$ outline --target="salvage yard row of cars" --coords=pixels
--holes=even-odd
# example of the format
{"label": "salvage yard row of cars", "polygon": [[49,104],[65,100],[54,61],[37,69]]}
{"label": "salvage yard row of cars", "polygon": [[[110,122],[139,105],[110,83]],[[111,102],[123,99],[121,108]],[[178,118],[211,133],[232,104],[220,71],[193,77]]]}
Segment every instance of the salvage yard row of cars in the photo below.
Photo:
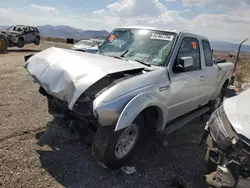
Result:
{"label": "salvage yard row of cars", "polygon": [[[17,47],[22,48],[26,45],[28,44],[32,44],[39,45],[41,39],[40,32],[36,27],[30,26],[20,25],[16,25],[10,27],[5,30],[0,30],[0,53],[5,53],[9,47]],[[96,53],[99,45],[104,41],[102,40],[95,39],[92,39],[88,40],[81,40],[74,44],[72,48],[72,50],[73,50],[92,53]]]}
{"label": "salvage yard row of cars", "polygon": [[227,187],[244,186],[250,174],[249,164],[250,144],[249,126],[250,122],[248,106],[250,94],[249,90],[235,97],[223,101],[234,67],[233,62],[214,62],[209,40],[205,37],[189,33],[145,27],[124,27],[114,29],[109,35],[93,53],[79,52],[81,45],[93,45],[86,41],[81,41],[71,49],[63,49],[52,47],[35,54],[29,54],[24,57],[25,61],[24,67],[39,86],[39,92],[47,98],[49,113],[54,116],[54,123],[47,130],[37,143],[41,146],[48,144],[55,138],[58,129],[64,129],[73,134],[80,135],[92,130],[95,134],[92,146],[92,153],[97,162],[106,168],[113,169],[122,167],[139,147],[145,132],[166,135],[182,127],[195,118],[208,113],[212,114],[205,128],[201,143],[206,142],[208,146],[206,157],[207,163],[207,183],[214,187]]}

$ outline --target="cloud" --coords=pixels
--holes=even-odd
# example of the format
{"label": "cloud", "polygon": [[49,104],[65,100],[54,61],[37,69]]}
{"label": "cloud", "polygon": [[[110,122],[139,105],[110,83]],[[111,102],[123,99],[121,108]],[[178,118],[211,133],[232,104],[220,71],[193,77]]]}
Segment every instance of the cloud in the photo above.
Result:
{"label": "cloud", "polygon": [[116,16],[125,17],[129,17],[148,16],[157,16],[161,13],[167,10],[167,7],[162,3],[158,0],[118,0],[118,1],[107,6],[107,8],[110,12],[112,14]]}
{"label": "cloud", "polygon": [[37,10],[42,11],[46,14],[48,13],[51,14],[59,15],[59,11],[55,8],[54,7],[42,6],[34,4],[30,4],[30,7],[32,7]]}
{"label": "cloud", "polygon": [[[250,18],[250,5],[243,0],[239,0],[237,5],[233,0],[220,0],[219,2],[214,0],[182,0],[182,3],[186,3],[189,7],[184,7],[183,10],[168,10],[168,2],[173,0],[165,0],[165,4],[158,0],[118,0],[114,3],[112,3],[102,9],[93,11],[93,13],[81,13],[77,12],[73,15],[67,15],[62,13],[65,12],[54,7],[42,6],[33,4],[22,9],[8,8],[0,8],[0,13],[1,17],[0,21],[0,25],[26,24],[33,25],[43,25],[47,24],[54,25],[69,25],[73,27],[85,29],[105,29],[109,31],[116,27],[134,25],[149,26],[166,29],[174,29],[182,31],[186,31],[204,35],[213,40],[218,40],[239,41],[243,38],[250,37]],[[205,5],[208,10],[221,8],[221,11],[217,11],[217,13],[203,13],[197,15],[191,19],[185,16],[198,7],[201,11]]]}
{"label": "cloud", "polygon": [[104,9],[99,9],[101,10],[96,10],[92,13],[95,15],[103,15],[107,13],[108,12]]}
{"label": "cloud", "polygon": [[223,10],[224,8],[224,11],[230,10],[241,7],[242,8],[250,4],[250,1],[248,0],[182,0],[184,6],[191,7],[203,7],[217,9]]}

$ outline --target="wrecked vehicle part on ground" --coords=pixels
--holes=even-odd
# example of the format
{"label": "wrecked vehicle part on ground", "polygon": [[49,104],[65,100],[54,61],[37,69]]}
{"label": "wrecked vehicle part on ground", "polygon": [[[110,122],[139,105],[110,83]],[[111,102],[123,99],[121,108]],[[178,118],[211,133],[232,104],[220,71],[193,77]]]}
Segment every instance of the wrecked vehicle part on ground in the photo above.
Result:
{"label": "wrecked vehicle part on ground", "polygon": [[52,47],[32,56],[26,57],[25,67],[33,78],[40,86],[40,92],[48,98],[49,111],[55,118],[67,118],[68,126],[72,132],[83,129],[87,126],[95,129],[96,132],[92,147],[92,153],[99,163],[110,169],[122,167],[133,153],[143,137],[146,127],[151,132],[164,130],[167,123],[195,110],[208,106],[214,109],[218,107],[222,100],[227,83],[233,69],[233,64],[229,62],[214,64],[208,38],[188,33],[176,32],[143,27],[115,28],[100,46],[97,54],[85,53]]}
{"label": "wrecked vehicle part on ground", "polygon": [[207,152],[206,156],[207,166],[206,173],[208,173],[206,180],[208,184],[214,187],[240,187],[245,188],[250,186],[250,131],[249,127],[250,117],[250,113],[249,109],[250,103],[249,99],[250,95],[250,88],[239,95],[229,99],[226,99],[221,107],[216,110],[211,116],[206,126],[202,141],[206,140],[207,148]]}

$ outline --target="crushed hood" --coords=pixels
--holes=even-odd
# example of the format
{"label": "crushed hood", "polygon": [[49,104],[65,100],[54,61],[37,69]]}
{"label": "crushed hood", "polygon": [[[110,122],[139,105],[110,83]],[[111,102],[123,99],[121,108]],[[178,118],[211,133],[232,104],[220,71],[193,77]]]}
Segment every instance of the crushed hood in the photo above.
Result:
{"label": "crushed hood", "polygon": [[237,96],[227,99],[223,102],[224,109],[230,122],[237,133],[246,137],[249,139],[250,139],[250,112],[249,108],[250,104],[250,89],[248,89]]}
{"label": "crushed hood", "polygon": [[36,82],[44,88],[48,94],[52,95],[64,101],[68,102],[69,109],[72,109],[74,104],[80,95],[93,84],[105,76],[109,74],[125,71],[138,69],[142,69],[145,67],[139,63],[126,61],[102,55],[79,52],[67,49],[63,49],[54,47],[51,47],[29,58],[24,67],[25,67]]}
{"label": "crushed hood", "polygon": [[0,32],[5,34],[8,35],[13,35],[20,34],[20,32],[14,31],[4,30],[0,30]]}

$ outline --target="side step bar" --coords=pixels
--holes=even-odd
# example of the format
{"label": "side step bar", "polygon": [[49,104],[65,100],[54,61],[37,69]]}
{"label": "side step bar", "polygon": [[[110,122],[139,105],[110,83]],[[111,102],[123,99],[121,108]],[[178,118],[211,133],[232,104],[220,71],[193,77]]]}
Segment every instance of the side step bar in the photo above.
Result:
{"label": "side step bar", "polygon": [[167,134],[170,134],[175,131],[181,128],[196,118],[201,116],[210,111],[210,108],[208,107],[203,107],[203,108],[190,112],[187,114],[186,114],[180,118],[176,118],[178,119],[172,121],[167,124],[165,129],[157,134],[156,137],[156,138],[160,138]]}

